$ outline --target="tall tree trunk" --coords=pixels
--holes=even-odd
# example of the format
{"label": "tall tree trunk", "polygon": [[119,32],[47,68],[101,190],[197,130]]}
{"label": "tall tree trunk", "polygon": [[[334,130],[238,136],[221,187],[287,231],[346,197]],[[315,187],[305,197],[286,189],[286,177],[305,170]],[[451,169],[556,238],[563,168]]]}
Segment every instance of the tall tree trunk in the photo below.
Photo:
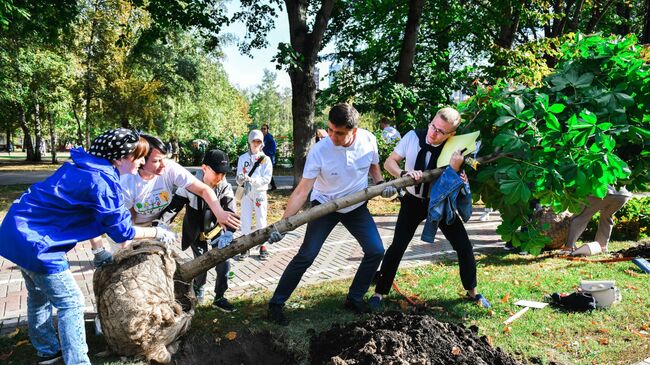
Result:
{"label": "tall tree trunk", "polygon": [[[85,145],[88,149],[90,146],[90,131],[92,123],[91,116],[91,104],[93,97],[93,87],[92,89],[93,71],[94,40],[97,29],[98,16],[92,16],[93,20],[91,24],[91,32],[89,42],[86,48],[87,50],[87,56],[85,64],[86,70],[84,81],[84,92],[85,114]],[[97,0],[94,5],[94,9],[97,11],[101,0]]]}
{"label": "tall tree trunk", "polygon": [[44,142],[42,136],[40,116],[40,104],[36,103],[35,105],[33,122],[35,139],[34,159],[31,161],[37,162],[41,162],[42,160],[41,146]]}
{"label": "tall tree trunk", "polygon": [[303,72],[290,71],[289,73],[292,86],[292,102],[293,124],[294,174],[294,181],[296,185],[300,181],[306,158],[315,130],[313,122],[315,107],[315,101],[316,87],[313,71]]}
{"label": "tall tree trunk", "polygon": [[413,66],[418,33],[423,10],[424,0],[409,0],[409,11],[399,58],[399,62],[395,77],[395,81],[404,85],[408,85],[410,77],[411,70]]}
{"label": "tall tree trunk", "polygon": [[621,18],[622,22],[615,27],[615,33],[622,36],[627,36],[630,32],[630,28],[631,8],[627,5],[625,1],[619,1],[616,5],[616,14]]}
{"label": "tall tree trunk", "polygon": [[53,117],[52,118],[52,113],[48,111],[46,115],[47,117],[48,122],[50,139],[51,153],[51,160],[52,164],[56,164],[58,163],[57,154],[57,138],[56,129]]}
{"label": "tall tree trunk", "polygon": [[642,33],[640,41],[643,44],[650,44],[650,0],[646,0],[645,3],[645,9],[644,24]]}
{"label": "tall tree trunk", "polygon": [[27,157],[25,158],[29,161],[34,161],[34,147],[31,139],[31,135],[30,130],[28,126],[24,109],[22,105],[18,105],[18,109],[19,119],[20,126],[23,132],[23,150],[26,151]]}
{"label": "tall tree trunk", "polygon": [[290,68],[289,73],[292,85],[292,104],[294,143],[294,180],[296,185],[301,179],[306,157],[314,131],[313,120],[315,109],[316,84],[314,78],[314,69],[318,58],[318,54],[322,47],[322,42],[336,0],[322,0],[321,5],[313,21],[313,29],[309,33],[308,24],[308,12],[309,2],[302,0],[285,0],[289,23],[291,45],[294,51],[300,54],[303,60],[299,66]]}

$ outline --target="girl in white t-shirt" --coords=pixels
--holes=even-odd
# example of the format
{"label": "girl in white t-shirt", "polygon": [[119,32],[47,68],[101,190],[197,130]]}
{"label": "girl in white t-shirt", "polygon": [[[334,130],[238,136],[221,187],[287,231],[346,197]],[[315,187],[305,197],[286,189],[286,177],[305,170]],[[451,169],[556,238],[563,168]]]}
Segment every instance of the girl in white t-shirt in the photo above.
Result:
{"label": "girl in white t-shirt", "polygon": [[[262,152],[264,134],[259,130],[252,130],[249,134],[248,139],[249,151],[239,156],[237,168],[237,184],[243,187],[245,192],[240,201],[241,229],[242,234],[245,235],[252,232],[252,227],[253,213],[255,214],[256,222],[255,228],[260,229],[266,227],[267,223],[267,189],[272,177],[273,170],[272,163],[269,157]],[[266,245],[261,245],[259,252],[261,261],[268,259],[269,255]],[[235,258],[239,260],[245,259],[248,255],[248,251]]]}

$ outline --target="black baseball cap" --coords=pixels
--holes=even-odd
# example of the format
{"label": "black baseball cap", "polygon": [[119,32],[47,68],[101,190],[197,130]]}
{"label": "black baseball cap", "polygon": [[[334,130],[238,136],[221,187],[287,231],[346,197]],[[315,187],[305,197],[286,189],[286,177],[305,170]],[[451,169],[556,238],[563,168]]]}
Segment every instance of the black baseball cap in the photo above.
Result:
{"label": "black baseball cap", "polygon": [[228,161],[228,157],[226,153],[220,150],[214,149],[216,150],[211,150],[207,152],[204,158],[202,163],[210,167],[214,172],[219,173],[228,173],[230,169],[229,163]]}

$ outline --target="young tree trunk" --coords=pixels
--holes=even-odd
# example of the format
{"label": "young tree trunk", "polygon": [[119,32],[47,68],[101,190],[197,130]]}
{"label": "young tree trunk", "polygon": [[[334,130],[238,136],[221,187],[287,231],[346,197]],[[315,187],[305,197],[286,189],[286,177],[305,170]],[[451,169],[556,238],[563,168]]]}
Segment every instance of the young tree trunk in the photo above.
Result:
{"label": "young tree trunk", "polygon": [[600,1],[596,1],[593,6],[591,18],[589,20],[585,30],[585,34],[589,34],[593,33],[605,14],[611,6],[614,0],[602,0]]}
{"label": "young tree trunk", "polygon": [[22,105],[18,105],[18,109],[19,119],[20,126],[23,132],[23,150],[27,153],[26,160],[29,161],[34,161],[34,147],[31,139],[31,135],[30,130],[27,124],[26,117],[24,109]]}
{"label": "young tree trunk", "polygon": [[409,11],[399,58],[399,62],[395,77],[395,81],[404,85],[408,85],[411,71],[414,61],[418,33],[423,10],[424,0],[409,0]]}
{"label": "young tree trunk", "polygon": [[[217,264],[257,246],[266,241],[274,230],[285,232],[294,230],[304,224],[351,205],[371,199],[379,195],[387,186],[391,185],[397,188],[401,188],[417,184],[413,178],[406,176],[383,184],[370,187],[364,190],[317,206],[258,230],[234,240],[232,244],[222,249],[214,249],[199,257],[186,263],[179,265],[179,273],[182,280],[188,282],[201,273],[206,272]],[[432,181],[441,175],[446,167],[425,171],[421,179],[417,183]],[[490,155],[478,158],[479,164],[485,164],[504,156],[497,152]]]}
{"label": "young tree trunk", "polygon": [[[80,146],[84,146],[84,135],[81,121],[78,115],[76,107],[76,103],[74,104],[72,108],[74,117],[77,124],[77,144]],[[86,146],[87,148],[90,146]]]}
{"label": "young tree trunk", "polygon": [[623,1],[621,1],[616,4],[616,13],[622,20],[621,24],[617,25],[615,28],[615,33],[622,36],[627,36],[630,32],[630,28],[631,8]]}
{"label": "young tree trunk", "polygon": [[313,29],[309,33],[308,24],[309,11],[308,13],[309,2],[300,0],[285,0],[289,23],[290,33],[290,40],[293,50],[302,56],[302,61],[299,66],[290,68],[289,73],[292,85],[292,104],[294,143],[294,181],[296,185],[301,179],[307,153],[314,130],[313,120],[315,109],[316,84],[314,78],[314,71],[319,52],[323,46],[322,41],[328,25],[334,5],[335,0],[322,0],[321,5],[313,21]]}
{"label": "young tree trunk", "polygon": [[51,163],[54,164],[58,164],[56,145],[57,147],[57,137],[55,125],[54,120],[52,116],[52,113],[48,111],[47,116],[48,123],[49,129],[50,140],[51,152]]}
{"label": "young tree trunk", "polygon": [[33,122],[35,139],[34,158],[30,161],[38,162],[42,162],[42,157],[41,146],[44,142],[42,136],[40,116],[40,104],[36,102],[34,111]]}

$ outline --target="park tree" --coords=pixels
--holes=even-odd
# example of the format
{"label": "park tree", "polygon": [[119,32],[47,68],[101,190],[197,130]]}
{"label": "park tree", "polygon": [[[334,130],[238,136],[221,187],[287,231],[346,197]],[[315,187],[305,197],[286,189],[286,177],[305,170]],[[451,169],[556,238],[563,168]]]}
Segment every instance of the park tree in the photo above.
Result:
{"label": "park tree", "polygon": [[261,84],[253,91],[250,97],[250,106],[249,113],[257,129],[263,124],[268,124],[273,132],[286,135],[291,133],[291,129],[288,123],[291,119],[291,97],[285,93],[284,94],[279,90],[276,83],[277,77],[274,72],[265,69]]}
{"label": "park tree", "polygon": [[534,199],[558,212],[566,210],[578,213],[586,196],[604,197],[609,186],[627,185],[630,189],[647,190],[650,177],[650,164],[648,142],[650,138],[650,115],[647,107],[650,102],[650,65],[647,54],[632,35],[625,38],[577,35],[560,47],[560,61],[554,71],[544,79],[540,86],[531,88],[512,84],[501,84],[477,90],[477,94],[461,107],[467,121],[463,131],[480,130],[486,153],[498,147],[508,155],[495,163],[481,167],[475,177],[475,198],[500,211],[504,221],[497,230],[503,239],[530,252],[538,253],[549,240],[542,234],[545,228],[535,224],[529,202]]}

